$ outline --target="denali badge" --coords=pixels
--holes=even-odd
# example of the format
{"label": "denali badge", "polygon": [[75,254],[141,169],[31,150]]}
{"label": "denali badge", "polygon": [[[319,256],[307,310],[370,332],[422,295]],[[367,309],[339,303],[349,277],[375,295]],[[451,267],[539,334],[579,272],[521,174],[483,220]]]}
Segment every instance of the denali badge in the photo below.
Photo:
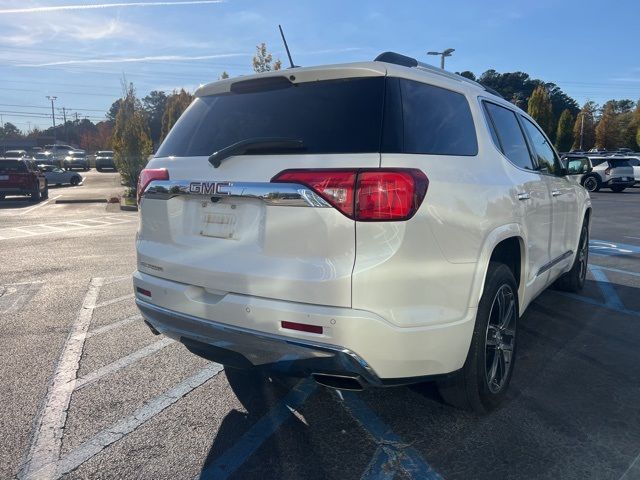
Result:
{"label": "denali badge", "polygon": [[231,185],[229,182],[191,182],[189,186],[189,193],[195,194],[212,195],[229,195],[230,193],[227,189],[225,192],[225,188]]}

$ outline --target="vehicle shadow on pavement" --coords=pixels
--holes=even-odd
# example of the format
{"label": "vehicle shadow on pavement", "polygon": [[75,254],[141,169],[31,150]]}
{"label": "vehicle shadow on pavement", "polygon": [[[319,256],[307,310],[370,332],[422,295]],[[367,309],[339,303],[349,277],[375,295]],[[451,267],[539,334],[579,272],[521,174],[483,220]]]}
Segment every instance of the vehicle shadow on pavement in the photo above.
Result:
{"label": "vehicle shadow on pavement", "polygon": [[[619,478],[628,468],[640,449],[640,410],[637,393],[640,389],[640,327],[640,312],[629,306],[624,310],[610,303],[606,296],[596,294],[597,282],[588,280],[585,290],[590,296],[575,296],[552,290],[545,292],[529,308],[519,323],[518,358],[507,404],[491,413],[481,417],[443,405],[434,383],[389,389],[369,389],[356,394],[388,430],[401,440],[396,448],[413,448],[435,472],[447,479],[532,478]],[[270,383],[251,375],[231,371],[227,372],[234,390],[247,412],[233,411],[224,419],[205,460],[200,478],[359,478],[375,465],[376,443],[372,438],[370,425],[349,417],[347,403],[340,401],[339,394],[318,385],[306,401],[286,412],[286,420],[271,416],[286,395],[290,395],[291,384]],[[612,284],[619,298],[637,298],[640,292],[633,285]]]}
{"label": "vehicle shadow on pavement", "polygon": [[31,207],[37,205],[37,203],[33,202],[27,197],[10,197],[0,201],[0,210],[21,209]]}

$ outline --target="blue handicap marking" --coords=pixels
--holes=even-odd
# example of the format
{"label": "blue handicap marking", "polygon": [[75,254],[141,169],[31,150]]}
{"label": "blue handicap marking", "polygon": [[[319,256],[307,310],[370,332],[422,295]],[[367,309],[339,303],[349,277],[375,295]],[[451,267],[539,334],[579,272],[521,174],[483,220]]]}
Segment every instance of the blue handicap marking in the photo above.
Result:
{"label": "blue handicap marking", "polygon": [[596,281],[604,300],[604,306],[611,309],[618,310],[624,310],[625,308],[623,303],[617,293],[614,287],[602,269],[595,265],[588,265],[593,277]]}
{"label": "blue handicap marking", "polygon": [[612,242],[600,240],[591,240],[589,246],[590,253],[598,255],[625,255],[640,254],[640,246],[616,242]]}
{"label": "blue handicap marking", "polygon": [[442,480],[442,478],[422,457],[415,449],[405,442],[388,427],[366,404],[358,395],[352,392],[342,392],[346,407],[363,428],[371,435],[379,447],[376,451],[373,458],[364,474],[361,478],[367,480],[386,480],[394,478],[395,474],[401,470],[411,479]]}

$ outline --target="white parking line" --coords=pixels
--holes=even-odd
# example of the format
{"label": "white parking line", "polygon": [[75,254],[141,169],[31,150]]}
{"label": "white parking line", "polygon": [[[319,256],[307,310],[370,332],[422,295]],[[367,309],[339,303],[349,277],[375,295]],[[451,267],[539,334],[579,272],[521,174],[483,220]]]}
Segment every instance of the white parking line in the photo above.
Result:
{"label": "white parking line", "polygon": [[[127,218],[102,217],[107,221],[99,224],[91,223],[80,223],[84,221],[87,222],[91,220],[84,220],[73,222],[69,221],[65,222],[57,222],[50,224],[26,225],[18,227],[7,227],[0,230],[0,240],[6,240],[65,232],[66,231],[72,231],[101,228],[104,227],[129,223],[132,221],[131,217]],[[28,228],[38,228],[38,231],[32,231]],[[42,230],[43,227],[53,230]]]}
{"label": "white parking line", "polygon": [[129,294],[119,297],[103,302],[100,303],[95,306],[95,308],[99,308],[117,303],[127,299],[135,297],[134,296],[134,294]]}
{"label": "white parking line", "polygon": [[[180,383],[175,387],[152,400],[128,417],[124,418],[115,424],[103,430],[60,459],[54,471],[53,471],[55,479],[73,470],[102,451],[108,446],[121,439],[158,414],[215,376],[224,369],[221,365],[213,363],[196,374]],[[41,478],[40,473],[36,471],[37,478]]]}
{"label": "white parking line", "polygon": [[97,381],[105,376],[116,372],[152,354],[176,342],[169,338],[164,338],[156,342],[131,354],[121,358],[94,371],[84,376],[77,379],[75,389],[78,390]]}
{"label": "white parking line", "polygon": [[142,316],[138,314],[104,326],[93,330],[89,331],[86,338],[90,338],[124,326],[137,321],[142,320]]}
{"label": "white parking line", "polygon": [[45,405],[40,414],[32,444],[26,461],[18,476],[22,479],[45,479],[56,478],[56,462],[59,458],[63,433],[70,401],[76,382],[77,373],[88,329],[103,281],[103,278],[93,278],[90,283],[78,316],[71,329],[63,348],[62,354],[55,370],[53,381],[48,391]]}
{"label": "white parking line", "polygon": [[34,206],[25,210],[22,210],[16,213],[8,214],[4,216],[18,216],[26,214],[30,212],[47,204],[52,201],[57,199],[61,197],[63,195],[58,195],[58,196],[50,198],[42,202],[41,202]]}

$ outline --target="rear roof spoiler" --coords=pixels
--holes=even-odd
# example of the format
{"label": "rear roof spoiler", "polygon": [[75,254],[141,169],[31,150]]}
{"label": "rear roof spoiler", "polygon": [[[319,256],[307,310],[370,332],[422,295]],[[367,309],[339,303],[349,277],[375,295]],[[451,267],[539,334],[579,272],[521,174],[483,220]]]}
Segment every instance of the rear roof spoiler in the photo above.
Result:
{"label": "rear roof spoiler", "polygon": [[382,53],[375,58],[374,61],[389,63],[411,68],[416,68],[459,81],[470,83],[500,98],[505,98],[495,90],[485,86],[480,83],[467,78],[455,73],[450,72],[419,61],[417,59],[394,52],[387,51]]}

